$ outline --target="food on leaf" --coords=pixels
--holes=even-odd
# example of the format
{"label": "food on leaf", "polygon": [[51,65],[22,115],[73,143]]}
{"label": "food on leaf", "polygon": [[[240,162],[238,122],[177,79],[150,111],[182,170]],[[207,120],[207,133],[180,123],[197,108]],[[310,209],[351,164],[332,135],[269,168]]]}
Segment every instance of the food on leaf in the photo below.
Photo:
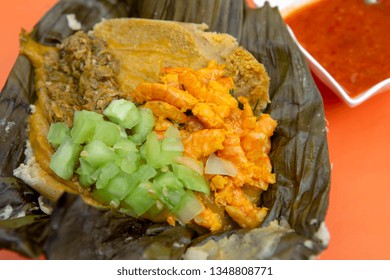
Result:
{"label": "food on leaf", "polygon": [[[10,218],[0,222],[0,239],[2,246],[34,258],[43,254],[50,259],[207,259],[307,259],[319,254],[329,244],[324,238],[326,231],[324,220],[328,203],[330,169],[326,139],[326,126],[322,101],[306,63],[290,36],[277,9],[269,6],[253,10],[245,7],[244,1],[191,1],[182,6],[182,1],[120,1],[116,3],[94,0],[87,7],[83,1],[73,0],[58,2],[30,33],[33,40],[22,40],[30,47],[23,50],[33,57],[34,70],[24,55],[20,55],[0,96],[2,106],[7,109],[0,111],[4,124],[0,137],[3,144],[0,182],[3,194],[0,198],[0,207],[9,211],[10,202],[13,209]],[[265,192],[258,188],[241,187],[253,203],[264,205],[270,210],[259,228],[237,229],[237,225],[206,195],[199,193],[205,210],[194,218],[197,224],[211,228],[212,234],[189,223],[185,226],[155,223],[96,206],[87,196],[88,192],[74,182],[56,177],[48,166],[55,147],[50,145],[46,137],[51,123],[61,122],[72,128],[73,112],[85,110],[101,113],[112,100],[123,99],[141,82],[161,82],[166,85],[181,87],[173,70],[161,79],[162,69],[177,68],[190,68],[196,71],[207,66],[207,62],[214,60],[226,70],[228,76],[217,81],[230,86],[233,78],[235,89],[228,92],[236,97],[246,96],[256,117],[264,110],[278,121],[269,156],[277,176],[276,183]],[[251,54],[220,33],[212,33],[205,37],[203,32],[206,25],[202,24],[202,32],[190,31],[189,36],[180,37],[182,28],[169,25],[168,31],[157,21],[135,29],[135,36],[125,39],[130,28],[101,25],[107,39],[101,41],[89,31],[85,33],[74,33],[63,20],[70,9],[76,11],[77,17],[82,19],[82,30],[92,30],[94,25],[102,19],[132,17],[207,23],[212,31],[232,34]],[[190,132],[206,129],[196,116],[182,112],[186,115],[185,122],[159,116],[153,126],[160,140],[168,127],[181,122],[180,127]],[[145,146],[138,147],[133,143],[121,140],[114,145],[117,156],[129,154],[122,162],[138,162],[141,156],[145,157]],[[179,162],[204,175],[204,163],[184,155],[177,158]],[[242,147],[250,158],[249,152],[256,141],[264,141],[264,135],[256,133],[246,136],[248,142]],[[13,176],[12,172],[41,193],[57,202],[51,215],[52,204]],[[89,175],[92,169],[80,159],[86,176],[79,175],[76,168],[76,177],[96,180],[100,173]],[[103,186],[110,177],[108,170],[116,170],[114,163],[108,164],[101,176]],[[214,176],[212,187],[227,184],[225,176]],[[225,119],[230,107],[218,105],[218,116]],[[121,67],[112,52],[123,61],[128,59],[130,67]],[[44,69],[43,53],[54,64]],[[27,120],[31,131],[41,132],[28,140]],[[167,39],[176,38],[181,47],[172,47]],[[161,204],[147,210],[157,216]],[[138,48],[140,41],[147,42],[143,53]],[[139,190],[150,190],[150,183],[145,183]],[[138,208],[139,214],[149,206],[145,203]],[[221,224],[230,225],[227,229],[217,231]],[[134,166],[123,164],[124,170],[130,171]],[[64,191],[75,192],[85,195],[62,194]],[[254,62],[253,57],[264,64],[265,68]],[[88,231],[79,225],[84,223],[89,224]],[[170,215],[166,220],[171,224],[175,219]],[[122,89],[125,82],[133,89]],[[229,200],[229,193],[222,193],[224,199]],[[49,69],[49,79],[42,78]],[[240,100],[239,108],[243,109],[245,104]],[[152,175],[147,171],[141,179]],[[128,48],[133,42],[137,49]],[[38,201],[44,214],[37,208]],[[126,133],[135,134],[134,128]],[[271,79],[264,75],[266,69]],[[267,143],[264,152],[271,147]],[[248,117],[248,126],[253,124]],[[207,77],[208,69],[202,75]],[[228,209],[234,215],[234,209]]]}
{"label": "food on leaf", "polygon": [[[32,117],[30,138],[34,154],[40,153],[37,137],[47,136],[42,145],[51,145],[47,160],[51,160],[48,167],[40,166],[48,175],[65,180],[60,182],[95,202],[118,210],[132,216],[156,221],[165,220],[173,226],[177,220],[180,224],[196,223],[215,232],[233,226],[220,214],[229,215],[239,226],[252,228],[258,226],[264,218],[265,208],[253,203],[240,188],[260,188],[265,191],[269,183],[276,182],[271,168],[266,168],[270,162],[265,152],[253,161],[249,160],[241,144],[241,139],[245,139],[249,147],[250,132],[260,126],[251,106],[268,101],[267,95],[255,88],[241,96],[233,95],[241,90],[235,86],[235,80],[246,74],[233,72],[225,63],[245,63],[264,72],[253,83],[268,83],[268,77],[262,65],[240,47],[230,35],[204,32],[204,25],[129,19],[114,19],[101,22],[88,34],[78,32],[65,40],[57,49],[42,46],[32,41],[27,34],[22,34],[22,53],[27,55],[36,66],[38,95],[37,106],[42,109],[34,113],[46,120],[50,134],[45,135],[45,131],[35,129],[33,124],[41,120]],[[228,176],[233,188],[242,198],[236,201],[215,202],[216,206],[226,209],[216,212],[210,209],[198,192],[210,197],[207,201],[217,201],[223,189],[210,189],[210,183],[215,175]],[[172,42],[176,47],[187,47],[174,54],[161,40],[156,46],[157,50],[146,48],[146,42],[155,41],[154,37],[142,38],[138,43],[129,39],[144,31],[145,27],[153,27],[152,33],[159,29],[185,37]],[[155,65],[148,65],[148,59],[143,59],[142,67],[132,69],[135,62],[140,63],[139,53],[151,52],[150,56],[163,60]],[[182,163],[183,158],[188,158],[207,168],[198,172]],[[213,156],[221,161],[225,167],[216,172],[215,164],[210,160]],[[208,39],[212,51],[205,48],[199,41]],[[64,97],[58,92],[65,85]],[[258,148],[264,151],[267,140]],[[191,125],[195,121],[199,125],[196,129]],[[126,34],[127,27],[132,27],[132,31]],[[255,221],[243,222],[244,217]],[[168,52],[160,58],[160,51]],[[275,122],[267,138],[271,137]],[[241,55],[246,59],[238,59],[236,55]],[[264,100],[259,101],[259,96],[265,96]],[[135,51],[129,52],[124,46]],[[247,72],[253,74],[248,66]]]}

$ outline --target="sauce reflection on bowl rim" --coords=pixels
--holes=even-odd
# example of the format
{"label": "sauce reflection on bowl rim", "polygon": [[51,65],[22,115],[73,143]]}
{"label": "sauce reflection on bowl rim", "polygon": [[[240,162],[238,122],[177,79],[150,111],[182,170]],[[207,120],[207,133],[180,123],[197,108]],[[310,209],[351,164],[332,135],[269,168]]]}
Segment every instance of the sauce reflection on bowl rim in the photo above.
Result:
{"label": "sauce reflection on bowl rim", "polygon": [[[373,96],[384,92],[390,90],[390,77],[374,85],[368,89],[352,97],[315,58],[303,47],[296,38],[291,28],[287,26],[291,36],[296,43],[308,62],[309,66],[314,74],[349,106],[354,107],[364,102]],[[306,5],[319,1],[320,0],[253,0],[254,4],[257,6],[262,6],[265,2],[269,2],[272,7],[278,7],[283,18],[286,18],[290,14]]]}

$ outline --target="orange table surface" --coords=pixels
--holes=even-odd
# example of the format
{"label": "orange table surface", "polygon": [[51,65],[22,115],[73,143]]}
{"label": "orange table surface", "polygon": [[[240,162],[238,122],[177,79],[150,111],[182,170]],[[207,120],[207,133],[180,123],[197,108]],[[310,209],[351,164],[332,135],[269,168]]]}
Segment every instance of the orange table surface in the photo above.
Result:
{"label": "orange table surface", "polygon": [[[324,99],[326,117],[329,123],[329,131],[328,135],[330,159],[333,166],[331,180],[330,200],[326,223],[331,236],[329,246],[318,258],[322,260],[331,259],[335,260],[346,259],[390,259],[390,140],[390,92],[376,96],[370,100],[355,108],[349,108],[331,91],[316,79],[317,84]],[[2,88],[18,54],[19,43],[18,36],[21,29],[31,30],[35,24],[58,0],[14,0],[2,2],[0,10],[0,33],[2,40],[0,47],[0,88]],[[24,259],[15,253],[0,249],[0,259]]]}

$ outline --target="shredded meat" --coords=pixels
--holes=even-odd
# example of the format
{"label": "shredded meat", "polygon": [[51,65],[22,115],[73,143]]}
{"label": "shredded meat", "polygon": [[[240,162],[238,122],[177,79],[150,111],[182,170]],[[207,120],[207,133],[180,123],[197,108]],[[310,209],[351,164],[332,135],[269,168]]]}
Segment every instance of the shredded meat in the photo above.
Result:
{"label": "shredded meat", "polygon": [[[45,109],[49,123],[58,122],[64,122],[71,126],[74,112],[76,110],[89,110],[98,112],[102,112],[108,103],[114,99],[124,97],[124,95],[118,89],[118,84],[116,79],[119,69],[119,63],[107,49],[103,41],[87,36],[84,32],[79,32],[74,35],[67,38],[55,49],[51,48],[46,51],[43,56],[39,58],[45,72],[44,80],[45,100]],[[35,52],[36,45],[28,38],[23,50],[27,55]]]}

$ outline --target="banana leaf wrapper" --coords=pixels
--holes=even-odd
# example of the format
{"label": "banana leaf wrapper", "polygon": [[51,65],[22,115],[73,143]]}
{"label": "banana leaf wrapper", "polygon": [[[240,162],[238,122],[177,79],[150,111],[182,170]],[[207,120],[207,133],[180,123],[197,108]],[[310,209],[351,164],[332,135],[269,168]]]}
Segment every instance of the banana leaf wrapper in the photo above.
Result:
{"label": "banana leaf wrapper", "polygon": [[6,248],[32,258],[43,254],[50,259],[181,259],[190,257],[190,251],[200,258],[249,259],[309,259],[319,255],[328,245],[327,231],[324,222],[327,209],[330,183],[330,168],[326,135],[326,123],[322,100],[304,58],[291,38],[278,10],[267,5],[257,9],[249,9],[244,1],[224,0],[161,0],[106,1],[100,0],[61,0],[39,22],[32,32],[32,37],[39,42],[48,45],[55,45],[74,32],[68,26],[65,15],[73,13],[80,22],[84,31],[88,31],[103,18],[130,17],[170,20],[208,24],[211,31],[230,33],[265,66],[271,79],[270,90],[271,104],[264,110],[279,122],[273,138],[270,156],[277,179],[261,197],[262,204],[269,209],[269,213],[260,228],[253,230],[237,229],[215,234],[200,234],[189,228],[180,226],[175,227],[138,220],[113,211],[100,210],[85,204],[79,196],[65,194],[54,207],[52,215],[44,214],[38,206],[38,194],[12,175],[12,171],[23,162],[26,140],[28,136],[27,120],[36,97],[34,90],[34,70],[26,57],[19,56],[0,95],[0,248]]}

